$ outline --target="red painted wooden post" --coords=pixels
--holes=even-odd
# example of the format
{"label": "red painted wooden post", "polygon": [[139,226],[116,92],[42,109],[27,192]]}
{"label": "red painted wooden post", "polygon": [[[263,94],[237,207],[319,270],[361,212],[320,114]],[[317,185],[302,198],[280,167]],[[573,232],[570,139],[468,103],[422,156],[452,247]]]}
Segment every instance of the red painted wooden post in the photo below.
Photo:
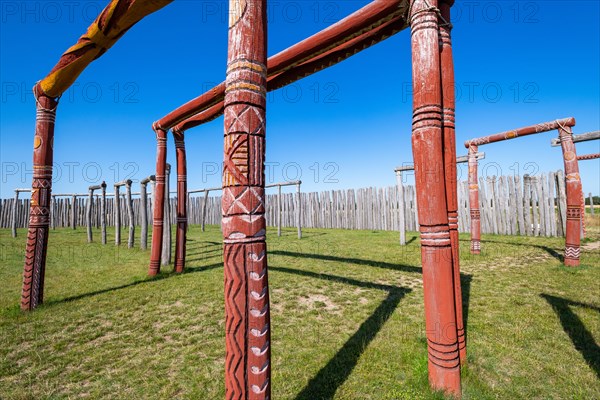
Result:
{"label": "red painted wooden post", "polygon": [[160,272],[163,240],[163,223],[164,213],[165,191],[166,167],[166,160],[167,156],[166,152],[167,132],[155,124],[153,127],[156,133],[157,145],[157,153],[154,198],[153,225],[151,255],[148,275],[155,276]]}
{"label": "red painted wooden post", "polygon": [[481,249],[480,240],[480,235],[481,231],[480,222],[479,196],[478,177],[478,161],[476,155],[478,151],[478,145],[470,145],[468,152],[469,159],[468,164],[469,198],[471,225],[471,245],[470,249],[472,254],[480,254]]}
{"label": "red painted wooden post", "polygon": [[429,359],[428,363],[430,384],[434,389],[441,390],[458,398],[461,396],[460,367],[456,320],[453,262],[446,199],[444,168],[441,85],[438,15],[436,12],[437,0],[417,0],[412,3],[410,19],[411,23],[411,32],[413,84],[413,129],[412,140],[420,231],[425,307],[426,330]]}
{"label": "red painted wooden post", "polygon": [[230,0],[228,54],[224,118],[225,122],[222,212],[222,225],[224,242],[225,296],[226,320],[226,353],[225,370],[227,399],[269,399],[271,390],[270,337],[270,316],[267,265],[264,179],[266,83],[266,0]]}
{"label": "red painted wooden post", "polygon": [[37,105],[37,111],[36,124],[33,147],[33,176],[30,207],[30,214],[26,250],[23,277],[23,282],[21,302],[21,309],[25,311],[31,310],[43,303],[43,295],[47,248],[48,244],[49,223],[52,180],[53,144],[56,110],[58,103],[57,99],[46,95],[37,83],[33,90]]}
{"label": "red painted wooden post", "polygon": [[451,19],[450,10],[455,0],[442,0],[439,6],[442,20],[440,26],[441,48],[440,56],[441,70],[443,129],[444,165],[446,189],[446,196],[452,253],[454,284],[454,290],[458,344],[461,364],[466,363],[466,351],[465,334],[462,307],[462,293],[460,277],[459,248],[458,215],[457,172],[455,126],[455,84],[451,37]]}
{"label": "red painted wooden post", "polygon": [[575,146],[572,137],[572,127],[575,123],[574,119],[571,124],[561,123],[558,128],[563,157],[566,180],[567,212],[566,235],[564,261],[565,265],[573,267],[579,266],[580,250],[581,219],[582,215],[581,210],[582,190],[577,157]]}
{"label": "red painted wooden post", "polygon": [[187,174],[186,157],[184,137],[184,133],[180,131],[173,129],[173,134],[175,143],[177,164],[177,227],[176,236],[175,259],[175,272],[182,273],[185,267],[186,249],[186,235],[188,222],[187,217]]}

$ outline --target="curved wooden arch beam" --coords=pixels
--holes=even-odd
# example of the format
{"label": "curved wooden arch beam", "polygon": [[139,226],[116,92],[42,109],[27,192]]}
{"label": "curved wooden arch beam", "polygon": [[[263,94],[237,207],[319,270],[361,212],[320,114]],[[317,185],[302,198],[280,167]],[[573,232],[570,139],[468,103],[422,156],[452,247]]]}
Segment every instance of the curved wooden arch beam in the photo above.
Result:
{"label": "curved wooden arch beam", "polygon": [[166,151],[167,143],[167,131],[155,127],[157,143],[157,155],[154,193],[153,226],[151,248],[151,255],[148,276],[156,276],[160,271],[162,253],[164,221],[165,188],[166,176],[166,162],[167,156]]}
{"label": "curved wooden arch beam", "polygon": [[267,61],[266,54],[266,0],[230,0],[227,73],[226,80],[224,122],[224,153],[222,219],[225,283],[226,335],[226,356],[225,365],[226,399],[266,400],[271,398],[270,310],[267,268],[264,176]]}
{"label": "curved wooden arch beam", "polygon": [[460,276],[459,249],[458,212],[457,175],[457,163],[455,129],[455,83],[451,36],[451,7],[455,0],[442,0],[439,5],[442,22],[440,28],[441,47],[440,51],[443,139],[443,149],[446,199],[452,254],[455,308],[456,316],[456,324],[460,361],[463,366],[466,362],[466,347],[462,305],[462,292]]}
{"label": "curved wooden arch beam", "polygon": [[593,153],[595,154],[590,154],[582,155],[577,157],[577,160],[591,160],[600,158],[600,153]]}
{"label": "curved wooden arch beam", "polygon": [[177,171],[177,222],[175,256],[175,264],[174,268],[176,273],[182,273],[185,267],[186,247],[186,237],[188,221],[187,214],[187,166],[184,136],[184,132],[174,129],[172,131],[174,139],[176,151]]}
{"label": "curved wooden arch beam", "polygon": [[[572,128],[575,124],[575,118],[569,117],[512,130],[465,141],[464,145],[469,150],[469,154],[476,152],[478,146],[516,138],[555,130],[559,131],[560,144],[563,152],[563,158],[566,177],[567,219],[565,257],[564,263],[568,266],[579,266],[581,220],[582,198],[582,191],[576,152],[572,136]],[[476,165],[472,171],[470,163],[469,183],[470,193],[471,223],[471,247],[472,253],[477,254],[480,248],[480,227],[478,198],[477,172]],[[474,250],[474,246],[479,248]]]}
{"label": "curved wooden arch beam", "polygon": [[89,64],[103,54],[136,23],[146,16],[169,4],[173,0],[112,0],[76,43],[63,54],[58,62],[46,77],[36,84],[33,90],[37,105],[37,114],[33,156],[34,160],[34,170],[32,186],[32,200],[30,206],[30,218],[24,267],[21,310],[31,310],[43,302],[43,290],[48,238],[52,175],[53,141],[56,111],[59,97],[66,91]]}
{"label": "curved wooden arch beam", "polygon": [[[267,90],[272,91],[278,89],[336,64],[390,37],[404,29],[406,25],[403,17],[397,16],[378,27],[304,63],[298,65],[280,74],[274,75],[269,72],[269,76],[267,82]],[[183,132],[218,118],[223,112],[223,101],[221,100],[214,105],[189,118],[178,124],[173,128]],[[212,90],[220,91],[219,85]]]}
{"label": "curved wooden arch beam", "polygon": [[[355,38],[377,28],[395,18],[400,17],[406,13],[408,0],[375,0],[359,10],[327,28],[269,58],[267,65],[270,77],[279,74],[295,66],[310,60]],[[157,126],[167,130],[189,118],[221,102],[225,93],[225,81],[205,93],[181,106],[156,122]]]}
{"label": "curved wooden arch beam", "polygon": [[412,142],[421,242],[426,333],[427,338],[429,381],[433,389],[443,391],[457,398],[461,397],[460,364],[455,303],[453,260],[446,196],[444,170],[442,91],[440,55],[440,43],[437,8],[438,0],[414,0],[411,9],[411,34],[413,89],[413,109]]}

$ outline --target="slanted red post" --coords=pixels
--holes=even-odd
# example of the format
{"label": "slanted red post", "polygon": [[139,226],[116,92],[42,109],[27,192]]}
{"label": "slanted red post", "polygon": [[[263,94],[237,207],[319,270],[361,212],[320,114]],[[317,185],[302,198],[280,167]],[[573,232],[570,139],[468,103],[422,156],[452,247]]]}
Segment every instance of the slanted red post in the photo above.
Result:
{"label": "slanted red post", "polygon": [[457,331],[461,364],[466,363],[466,346],[462,307],[462,293],[460,277],[459,248],[458,215],[457,172],[455,126],[455,90],[454,69],[451,39],[451,19],[450,10],[455,0],[442,0],[439,6],[442,20],[440,26],[441,48],[440,54],[441,72],[442,100],[444,165],[448,216],[452,253],[454,284],[454,291]]}
{"label": "slanted red post", "polygon": [[43,293],[50,218],[50,209],[52,178],[53,144],[56,110],[58,103],[57,99],[46,95],[37,83],[33,90],[37,105],[37,111],[36,124],[33,147],[33,176],[30,207],[30,214],[24,267],[21,303],[21,309],[25,311],[31,310],[43,303]]}
{"label": "slanted red post", "polygon": [[577,156],[575,147],[572,137],[572,127],[576,122],[572,119],[572,124],[561,123],[558,128],[563,157],[566,181],[567,213],[566,231],[564,263],[567,266],[575,267],[580,265],[580,247],[582,196],[582,187],[579,172]]}
{"label": "slanted red post", "polygon": [[468,149],[468,173],[469,195],[470,214],[471,222],[471,245],[470,249],[472,254],[480,254],[481,248],[480,239],[481,233],[480,216],[479,199],[478,176],[478,161],[477,159],[478,145],[470,145]]}
{"label": "slanted red post", "polygon": [[177,166],[177,225],[176,236],[175,259],[175,272],[182,273],[185,267],[186,245],[186,236],[188,220],[187,219],[187,174],[186,157],[184,137],[184,133],[180,131],[173,129],[173,134],[175,143]]}
{"label": "slanted red post", "polygon": [[266,63],[266,0],[230,0],[227,74],[226,79],[224,119],[225,130],[222,211],[222,227],[224,239],[225,298],[226,318],[226,353],[225,370],[227,399],[269,399],[271,390],[270,379],[270,315],[267,266],[264,179],[266,85],[267,72]]}
{"label": "slanted red post", "polygon": [[436,12],[437,0],[417,0],[412,3],[411,14],[411,34],[413,77],[413,129],[412,140],[421,242],[427,344],[429,357],[428,364],[430,385],[437,390],[441,390],[457,398],[461,397],[460,366],[456,319],[453,261],[449,226],[445,184],[442,118],[442,93],[440,64],[438,16]]}
{"label": "slanted red post", "polygon": [[164,213],[165,191],[166,167],[166,160],[167,156],[166,151],[167,132],[163,129],[155,125],[154,129],[156,133],[157,145],[157,153],[154,198],[153,225],[150,266],[148,274],[153,277],[160,272],[160,268],[162,252],[163,238],[163,223]]}

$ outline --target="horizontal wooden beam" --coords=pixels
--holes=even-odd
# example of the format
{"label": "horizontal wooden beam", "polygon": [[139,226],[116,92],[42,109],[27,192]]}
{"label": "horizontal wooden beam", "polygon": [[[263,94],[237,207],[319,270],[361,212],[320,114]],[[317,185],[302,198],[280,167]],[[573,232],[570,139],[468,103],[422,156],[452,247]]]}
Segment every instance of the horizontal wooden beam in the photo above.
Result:
{"label": "horizontal wooden beam", "polygon": [[[387,23],[391,18],[400,18],[406,13],[409,1],[405,0],[375,0],[352,14],[323,30],[269,58],[267,66],[269,76],[274,76],[282,73],[346,43]],[[225,81],[202,95],[186,103],[154,123],[154,129],[168,130],[187,119],[218,104],[223,100],[225,91]]]}
{"label": "horizontal wooden beam", "polygon": [[600,158],[600,153],[593,153],[595,154],[591,154],[581,155],[576,158],[581,161],[582,160],[591,160]]}
{"label": "horizontal wooden beam", "polygon": [[[269,70],[268,72],[267,89],[269,92],[283,87],[341,62],[365,49],[374,45],[388,38],[401,31],[406,25],[402,17],[398,16],[376,28],[310,60],[304,63],[295,66],[282,73],[275,75]],[[203,110],[173,127],[173,132],[184,132],[190,129],[211,121],[222,115],[224,111],[224,96],[219,92],[219,102]]]}
{"label": "horizontal wooden beam", "polygon": [[[302,181],[298,180],[294,181],[293,181],[277,183],[265,185],[265,188],[269,188],[282,186],[292,186],[297,185],[302,183]],[[187,192],[188,194],[201,193],[208,191],[219,191],[223,189],[220,187],[214,187],[216,188],[211,188],[201,189],[191,190]],[[169,193],[173,194],[175,194],[178,192],[174,191]]]}
{"label": "horizontal wooden beam", "polygon": [[[574,143],[587,141],[596,140],[600,139],[600,131],[594,131],[585,133],[582,134],[572,135],[572,138]],[[551,146],[554,147],[560,146],[561,140],[560,142],[560,138],[555,138],[551,139]]]}
{"label": "horizontal wooden beam", "polygon": [[479,146],[491,143],[507,140],[514,139],[518,137],[530,135],[555,130],[562,126],[567,127],[573,127],[575,124],[575,119],[571,117],[542,123],[490,135],[465,141],[463,145],[467,148],[474,146]]}

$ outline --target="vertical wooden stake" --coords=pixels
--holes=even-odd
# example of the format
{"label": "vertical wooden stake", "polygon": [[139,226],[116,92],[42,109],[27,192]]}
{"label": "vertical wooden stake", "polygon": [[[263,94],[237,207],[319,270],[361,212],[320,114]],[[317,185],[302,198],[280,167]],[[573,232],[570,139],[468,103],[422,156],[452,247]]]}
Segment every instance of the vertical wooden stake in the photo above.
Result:
{"label": "vertical wooden stake", "polygon": [[133,207],[131,188],[132,181],[127,179],[126,184],[126,205],[128,217],[129,226],[128,237],[128,248],[134,248],[135,232],[135,227]]}
{"label": "vertical wooden stake", "polygon": [[114,214],[115,237],[115,245],[119,246],[121,243],[121,222],[120,199],[120,186],[114,185],[114,211],[113,216]]}
{"label": "vertical wooden stake", "polygon": [[296,198],[297,200],[296,214],[297,220],[297,231],[298,239],[302,239],[302,204],[301,187],[301,183],[300,181],[296,184],[297,192]]}
{"label": "vertical wooden stake", "polygon": [[202,232],[205,232],[205,223],[207,210],[207,206],[209,195],[209,190],[205,190],[204,193],[201,221],[201,228]]}
{"label": "vertical wooden stake", "polygon": [[401,171],[397,171],[396,174],[397,187],[398,191],[399,209],[399,223],[400,241],[400,245],[406,245],[406,235],[405,212],[405,207],[404,188],[402,179],[403,179]]}
{"label": "vertical wooden stake", "polygon": [[230,0],[229,21],[228,57],[224,117],[225,130],[222,211],[222,225],[224,241],[226,332],[226,358],[225,362],[226,396],[227,400],[240,399],[265,400],[271,398],[270,319],[266,246],[265,202],[264,180],[266,81],[266,0]]}
{"label": "vertical wooden stake", "polygon": [[11,228],[12,237],[15,238],[17,237],[17,213],[19,198],[19,190],[15,190],[15,193],[12,207],[12,211]]}
{"label": "vertical wooden stake", "polygon": [[411,30],[413,85],[413,129],[412,140],[421,241],[425,306],[426,331],[429,357],[429,380],[432,388],[443,391],[457,398],[461,397],[460,368],[455,302],[453,260],[446,198],[444,166],[442,115],[442,93],[440,64],[438,15],[435,11],[437,0],[416,0],[412,3]]}
{"label": "vertical wooden stake", "polygon": [[86,219],[87,235],[87,239],[88,243],[92,243],[93,239],[92,226],[92,206],[93,200],[94,190],[90,188],[88,193],[88,199],[86,207]]}
{"label": "vertical wooden stake", "polygon": [[141,227],[141,234],[140,247],[143,251],[147,249],[148,229],[148,203],[147,186],[148,182],[156,180],[154,176],[149,177],[144,179],[140,182],[140,205]]}
{"label": "vertical wooden stake", "polygon": [[277,224],[278,228],[277,232],[279,237],[281,236],[282,220],[282,200],[281,185],[278,185],[277,209]]}
{"label": "vertical wooden stake", "polygon": [[101,226],[102,244],[105,245],[107,244],[107,234],[106,211],[106,188],[107,186],[105,182],[103,181],[101,185],[101,192],[102,190],[101,199],[101,217],[100,215]]}
{"label": "vertical wooden stake", "polygon": [[76,216],[77,210],[77,196],[73,195],[71,199],[71,226],[73,230],[76,230],[77,218],[77,214]]}
{"label": "vertical wooden stake", "polygon": [[56,227],[56,215],[57,213],[56,200],[54,196],[51,196],[50,215],[50,221],[51,227],[54,231]]}

